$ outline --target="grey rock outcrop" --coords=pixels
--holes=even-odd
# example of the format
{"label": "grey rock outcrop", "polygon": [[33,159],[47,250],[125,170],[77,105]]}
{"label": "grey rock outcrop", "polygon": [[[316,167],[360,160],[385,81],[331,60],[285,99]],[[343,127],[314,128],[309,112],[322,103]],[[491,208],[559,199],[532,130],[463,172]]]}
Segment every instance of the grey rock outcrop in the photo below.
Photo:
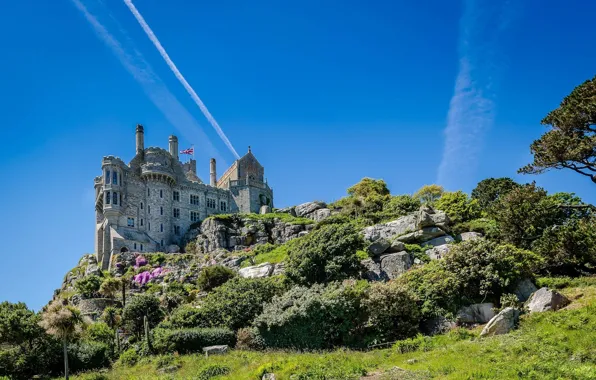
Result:
{"label": "grey rock outcrop", "polygon": [[435,260],[443,258],[451,249],[452,245],[448,244],[438,246],[434,247],[425,251],[426,254],[431,260]]}
{"label": "grey rock outcrop", "polygon": [[379,238],[381,239],[378,239],[368,246],[367,251],[374,256],[377,256],[383,253],[390,247],[391,247],[391,242],[384,238]]}
{"label": "grey rock outcrop", "polygon": [[555,311],[560,309],[566,306],[570,303],[569,299],[563,295],[555,291],[549,289],[545,287],[538,290],[531,295],[526,304],[526,307],[530,313],[535,312]]}
{"label": "grey rock outcrop", "polygon": [[369,259],[364,260],[360,263],[365,267],[364,277],[372,281],[382,281],[394,279],[398,277],[409,269],[410,269],[413,264],[410,254],[404,251],[405,252],[392,253]]}
{"label": "grey rock outcrop", "polygon": [[422,332],[427,335],[432,335],[441,334],[446,332],[458,326],[455,322],[449,320],[442,316],[439,316],[423,321],[420,326]]}
{"label": "grey rock outcrop", "polygon": [[489,322],[495,316],[495,312],[493,311],[494,305],[491,303],[483,303],[479,304],[473,304],[469,306],[460,309],[457,314],[457,320],[459,323],[470,324],[479,323],[481,324]]}
{"label": "grey rock outcrop", "polygon": [[407,215],[390,222],[376,225],[365,228],[362,232],[364,239],[369,242],[373,243],[382,238],[392,241],[398,241],[406,243],[423,243],[442,236],[446,235],[448,230],[449,219],[445,213],[441,212],[436,212],[430,208],[424,207],[418,211]]}
{"label": "grey rock outcrop", "polygon": [[480,336],[483,337],[506,334],[510,331],[515,328],[519,320],[520,311],[512,307],[507,307],[491,319],[481,332]]}
{"label": "grey rock outcrop", "polygon": [[445,235],[438,237],[422,243],[423,246],[431,246],[435,247],[453,243],[456,242],[454,238],[448,235]]}
{"label": "grey rock outcrop", "polygon": [[476,232],[464,232],[458,235],[457,236],[457,240],[461,241],[476,240],[481,238],[484,236],[480,233]]}
{"label": "grey rock outcrop", "polygon": [[228,349],[228,345],[215,345],[217,346],[212,346],[204,347],[203,350],[207,358],[210,355],[219,354],[223,354],[227,353]]}
{"label": "grey rock outcrop", "polygon": [[295,210],[296,216],[301,217],[306,217],[310,214],[315,212],[315,211],[320,209],[325,208],[325,204],[321,202],[308,202],[295,206]]}
{"label": "grey rock outcrop", "polygon": [[268,277],[272,275],[274,271],[274,266],[268,263],[264,263],[259,265],[242,268],[238,271],[239,277],[248,278],[259,278]]}
{"label": "grey rock outcrop", "polygon": [[534,283],[529,279],[525,279],[518,282],[514,291],[514,293],[517,297],[520,302],[524,302],[528,300],[531,295],[538,290]]}
{"label": "grey rock outcrop", "polygon": [[323,208],[317,210],[313,213],[308,216],[310,218],[317,222],[319,222],[331,216],[331,210],[327,208]]}

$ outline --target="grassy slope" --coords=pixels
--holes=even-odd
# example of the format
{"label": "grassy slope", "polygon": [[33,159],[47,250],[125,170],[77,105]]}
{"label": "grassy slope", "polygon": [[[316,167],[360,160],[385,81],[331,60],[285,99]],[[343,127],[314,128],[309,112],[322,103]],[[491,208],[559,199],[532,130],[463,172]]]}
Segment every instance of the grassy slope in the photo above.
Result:
{"label": "grassy slope", "polygon": [[[365,352],[343,351],[298,354],[294,353],[233,351],[225,356],[214,356],[207,359],[200,355],[179,356],[173,360],[182,366],[173,374],[160,374],[157,368],[158,358],[149,359],[131,368],[116,368],[106,374],[108,379],[203,379],[199,375],[205,368],[217,364],[229,367],[231,372],[226,376],[220,376],[213,379],[258,379],[268,369],[275,373],[278,379],[288,379],[293,374],[299,375],[294,379],[357,379],[364,375],[377,374],[397,366],[407,371],[395,375],[371,376],[370,379],[434,378],[453,379],[486,378],[511,379],[515,378],[534,379],[596,379],[596,278],[572,280],[561,292],[573,299],[573,303],[564,310],[524,316],[519,330],[503,336],[485,339],[477,339],[478,331],[455,330],[449,334],[435,337],[414,339],[420,346],[411,352],[401,353],[395,348]],[[84,375],[77,378],[88,378]]]}

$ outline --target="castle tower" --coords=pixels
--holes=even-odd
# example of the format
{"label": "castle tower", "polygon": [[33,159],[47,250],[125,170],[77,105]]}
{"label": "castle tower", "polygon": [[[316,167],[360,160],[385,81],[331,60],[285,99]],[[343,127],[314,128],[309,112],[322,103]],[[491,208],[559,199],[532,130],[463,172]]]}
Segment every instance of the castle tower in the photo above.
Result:
{"label": "castle tower", "polygon": [[169,151],[172,156],[175,160],[178,160],[178,139],[176,136],[172,135],[170,136],[169,137]]}
{"label": "castle tower", "polygon": [[210,163],[210,185],[214,187],[217,185],[216,165],[216,161],[215,158],[211,158]]}
{"label": "castle tower", "polygon": [[144,129],[142,125],[138,124],[136,127],[136,154],[139,155],[143,155],[144,153]]}

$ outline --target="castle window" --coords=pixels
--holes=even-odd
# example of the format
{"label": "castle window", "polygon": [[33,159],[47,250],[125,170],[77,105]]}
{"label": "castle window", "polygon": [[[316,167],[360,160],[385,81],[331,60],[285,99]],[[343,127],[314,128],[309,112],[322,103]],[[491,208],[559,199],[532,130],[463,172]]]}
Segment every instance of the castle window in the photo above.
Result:
{"label": "castle window", "polygon": [[106,204],[108,204],[109,205],[111,201],[111,192],[107,191],[109,192],[106,192]]}
{"label": "castle window", "polygon": [[199,213],[200,212],[192,211],[190,213],[190,218],[191,222],[198,222],[200,218]]}
{"label": "castle window", "polygon": [[122,200],[122,193],[119,194],[120,200],[120,205],[123,205]]}
{"label": "castle window", "polygon": [[143,249],[143,244],[140,244],[140,250],[142,253]]}
{"label": "castle window", "polygon": [[163,215],[163,207],[160,207],[160,215]]}
{"label": "castle window", "polygon": [[110,177],[111,179],[110,174],[111,174],[109,170],[107,170],[106,173],[105,180],[105,184],[110,184]]}
{"label": "castle window", "polygon": [[227,205],[225,201],[221,201],[220,204],[220,211],[225,211],[223,212],[227,211]]}
{"label": "castle window", "polygon": [[148,187],[147,192],[147,196],[150,196],[150,190]]}
{"label": "castle window", "polygon": [[144,208],[143,203],[144,202],[141,202],[140,205],[140,209],[143,210],[143,206]]}
{"label": "castle window", "polygon": [[134,218],[127,218],[127,224],[129,227],[133,227],[135,226],[134,223]]}
{"label": "castle window", "polygon": [[151,225],[149,221],[148,223],[148,231],[152,230],[151,229]]}
{"label": "castle window", "polygon": [[174,191],[173,194],[173,200],[176,201],[180,201],[180,193],[178,191]]}
{"label": "castle window", "polygon": [[143,222],[145,221],[142,219],[140,219],[140,226],[143,226],[145,224]]}
{"label": "castle window", "polygon": [[174,226],[174,232],[176,235],[180,235],[180,226]]}
{"label": "castle window", "polygon": [[215,199],[207,198],[206,201],[207,207],[215,209],[216,207],[216,201]]}
{"label": "castle window", "polygon": [[160,232],[163,232],[163,224],[160,224]]}
{"label": "castle window", "polygon": [[149,204],[148,207],[148,214],[150,214],[151,210],[150,212],[151,209]]}
{"label": "castle window", "polygon": [[192,195],[191,193],[190,198],[190,204],[195,205],[199,205],[199,196],[197,195]]}
{"label": "castle window", "polygon": [[160,243],[161,243],[161,247],[164,247],[164,240],[162,239]]}
{"label": "castle window", "polygon": [[160,198],[163,198],[163,190],[160,189]]}
{"label": "castle window", "polygon": [[180,209],[176,208],[174,208],[173,211],[173,217],[178,218],[180,217]]}
{"label": "castle window", "polygon": [[133,247],[135,247],[132,249],[136,250],[137,248],[137,243],[135,242]]}
{"label": "castle window", "polygon": [[118,196],[117,192],[114,192],[113,195],[113,204],[116,205],[118,204]]}
{"label": "castle window", "polygon": [[115,170],[113,173],[112,182],[115,185],[119,184],[118,183],[118,174]]}

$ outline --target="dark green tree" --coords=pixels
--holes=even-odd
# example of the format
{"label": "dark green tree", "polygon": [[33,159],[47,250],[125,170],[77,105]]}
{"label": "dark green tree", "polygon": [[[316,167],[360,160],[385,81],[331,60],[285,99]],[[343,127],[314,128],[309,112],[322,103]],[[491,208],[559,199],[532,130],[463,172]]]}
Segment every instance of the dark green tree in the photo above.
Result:
{"label": "dark green tree", "polygon": [[588,178],[596,185],[596,77],[578,86],[563,100],[558,108],[552,111],[540,123],[549,127],[548,131],[532,144],[530,148],[535,159],[532,163],[520,169],[519,172],[527,174],[539,174],[551,169],[569,169]]}
{"label": "dark green tree", "polygon": [[496,202],[515,188],[519,187],[519,184],[514,181],[511,178],[504,177],[500,178],[491,178],[485,179],[479,182],[476,187],[471,191],[471,198],[477,200],[478,204],[482,211],[490,214],[490,209],[493,205]]}
{"label": "dark green tree", "polygon": [[152,328],[161,322],[164,317],[164,312],[161,307],[159,299],[152,295],[146,294],[142,294],[131,298],[123,310],[122,315],[122,321],[123,325],[129,332],[134,334],[139,338],[144,332],[144,317],[147,316],[150,327]]}
{"label": "dark green tree", "polygon": [[462,223],[480,217],[480,209],[477,200],[469,198],[467,194],[461,191],[443,193],[439,199],[435,202],[434,206],[436,209],[444,211],[454,223]]}
{"label": "dark green tree", "polygon": [[213,266],[210,266],[202,269],[197,280],[197,284],[201,290],[210,291],[215,288],[222,285],[229,280],[236,276],[236,272],[229,268],[221,265],[217,265]]}

